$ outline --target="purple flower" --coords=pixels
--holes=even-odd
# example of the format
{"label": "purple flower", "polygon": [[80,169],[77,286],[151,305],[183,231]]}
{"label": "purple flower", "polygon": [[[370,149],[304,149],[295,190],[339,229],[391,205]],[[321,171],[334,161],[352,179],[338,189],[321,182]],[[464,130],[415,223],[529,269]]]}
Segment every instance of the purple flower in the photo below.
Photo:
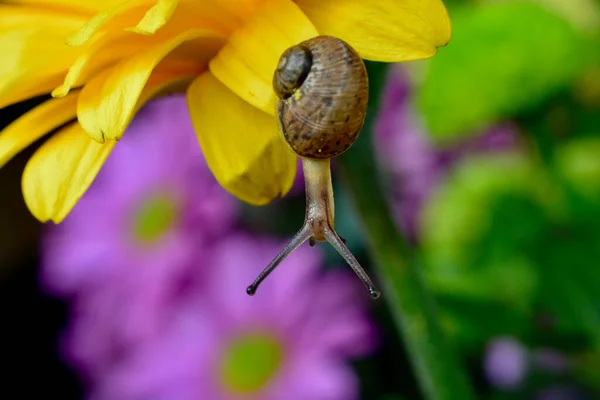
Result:
{"label": "purple flower", "polygon": [[280,243],[239,235],[224,239],[198,269],[205,269],[203,282],[186,303],[173,312],[173,321],[165,332],[152,343],[121,362],[97,383],[90,396],[94,400],[120,400],[153,399],[185,400],[256,399],[266,400],[299,399],[351,400],[358,397],[358,381],[346,359],[365,355],[375,347],[374,329],[367,315],[368,301],[355,278],[347,271],[319,272],[320,253],[305,246],[286,259],[286,265],[275,272],[273,279],[268,279],[253,298],[245,295],[245,288],[280,248]]}
{"label": "purple flower", "polygon": [[48,229],[43,243],[42,282],[48,291],[75,300],[73,307],[74,322],[69,331],[68,341],[77,345],[67,347],[66,355],[86,379],[110,368],[135,349],[138,344],[149,342],[169,323],[171,310],[187,293],[186,288],[201,278],[201,271],[190,267],[206,256],[211,245],[231,229],[235,219],[235,200],[216,183],[205,163],[193,133],[184,95],[159,99],[145,107],[136,117],[90,189],[63,223]]}
{"label": "purple flower", "polygon": [[69,296],[118,281],[153,279],[150,275],[169,271],[198,257],[201,244],[226,232],[231,226],[235,218],[234,201],[215,181],[205,163],[193,132],[184,96],[174,96],[157,100],[147,106],[138,114],[121,141],[109,158],[93,185],[64,222],[49,229],[44,244],[42,279],[48,289],[57,294]]}
{"label": "purple flower", "polygon": [[436,146],[430,139],[418,115],[412,108],[411,84],[403,69],[397,67],[390,74],[375,129],[376,136],[374,145],[380,157],[382,169],[390,174],[392,185],[390,189],[392,203],[397,221],[402,229],[414,242],[419,234],[419,214],[423,205],[444,177],[451,166],[461,159],[473,153],[479,153],[503,151],[515,148],[517,143],[515,129],[511,124],[505,124],[494,127],[472,140],[468,140],[451,146],[443,147]]}
{"label": "purple flower", "polygon": [[403,69],[393,69],[390,74],[375,129],[375,141],[374,145],[380,160],[381,168],[389,173],[392,185],[391,190],[392,204],[396,218],[404,232],[414,241],[417,234],[418,214],[422,204],[436,185],[440,177],[441,172],[438,163],[438,155],[410,104],[411,96],[411,86]]}
{"label": "purple flower", "polygon": [[490,383],[495,387],[506,390],[513,390],[519,388],[528,373],[529,367],[529,355],[527,349],[516,339],[509,337],[498,337],[488,343],[485,355],[484,366],[485,373]]}

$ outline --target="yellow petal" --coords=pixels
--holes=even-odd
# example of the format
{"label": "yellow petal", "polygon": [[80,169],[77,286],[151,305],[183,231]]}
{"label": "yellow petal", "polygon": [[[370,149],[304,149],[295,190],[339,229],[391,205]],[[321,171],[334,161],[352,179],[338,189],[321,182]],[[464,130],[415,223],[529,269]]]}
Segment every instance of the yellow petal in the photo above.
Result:
{"label": "yellow petal", "polygon": [[51,220],[57,223],[63,220],[88,188],[96,176],[114,146],[115,142],[100,144],[92,140],[84,133],[79,124],[74,123],[54,135],[46,142],[40,148],[32,157],[27,164],[23,173],[22,186],[25,201],[31,212],[36,218],[43,222]]}
{"label": "yellow petal", "polygon": [[12,157],[37,140],[54,129],[55,129],[74,119],[76,115],[76,104],[77,92],[62,99],[52,99],[31,110],[9,125],[0,133],[0,167],[4,166]]}
{"label": "yellow petal", "polygon": [[64,72],[59,72],[61,73],[43,74],[39,77],[33,74],[24,74],[13,80],[10,84],[0,89],[0,108],[40,95],[47,94],[55,87],[59,84],[64,76]]}
{"label": "yellow petal", "polygon": [[207,7],[213,8],[217,8],[220,14],[229,13],[237,17],[238,22],[244,22],[249,19],[256,9],[264,0],[203,0],[199,6],[198,0],[181,0],[181,3],[186,4],[191,4],[198,8],[203,9],[203,15]]}
{"label": "yellow petal", "polygon": [[354,47],[363,58],[377,61],[396,62],[426,58],[434,55],[439,47],[447,44],[451,35],[451,24],[442,0],[297,0],[297,4],[306,14],[322,34],[336,36],[346,41]]}
{"label": "yellow petal", "polygon": [[120,60],[124,59],[134,54],[141,48],[146,48],[159,42],[164,39],[159,35],[147,36],[143,37],[129,32],[123,32],[113,35],[104,35],[91,42],[87,48],[83,50],[69,69],[64,79],[63,83],[52,91],[52,96],[57,97],[65,96],[73,87],[81,86]]}
{"label": "yellow petal", "polygon": [[[116,32],[127,30],[143,34],[152,34],[169,24],[184,30],[185,26],[179,25],[182,18],[194,19],[193,28],[207,28],[228,34],[239,25],[236,14],[232,12],[228,4],[235,0],[207,0],[203,1],[193,0],[126,0],[110,8],[106,8],[89,20],[75,33],[67,39],[69,45],[78,46],[89,41],[97,32]],[[245,4],[241,9],[247,8]]]}
{"label": "yellow petal", "polygon": [[193,21],[192,27],[197,29],[200,28],[211,29],[220,32],[223,36],[228,36],[236,29],[244,23],[253,13],[258,4],[265,0],[179,0],[177,5],[170,19],[161,30],[172,26],[173,30],[178,27],[181,32],[182,20],[188,19]]}
{"label": "yellow petal", "polygon": [[71,48],[64,43],[64,37],[78,27],[85,19],[79,16],[45,10],[31,9],[24,7],[0,5],[0,48],[2,52],[0,67],[0,108],[35,95],[47,93],[61,81],[61,77],[76,57],[77,50]]}
{"label": "yellow petal", "polygon": [[54,89],[51,93],[53,97],[60,97],[64,96],[74,87],[82,85],[90,79],[127,54],[132,54],[138,43],[130,41],[126,39],[126,32],[119,35],[105,35],[96,39],[85,49],[84,48],[69,69],[62,84]]}
{"label": "yellow petal", "polygon": [[205,66],[208,58],[215,53],[222,43],[222,39],[218,38],[212,31],[202,30],[195,30],[186,32],[172,39],[158,45],[150,47],[131,56],[110,69],[90,80],[81,91],[77,108],[78,119],[84,129],[91,137],[100,142],[107,140],[117,140],[121,137],[135,110],[141,93],[150,75],[159,62],[169,53],[187,41],[193,41],[195,52],[182,52],[177,54],[182,57],[190,57],[189,71],[178,71],[183,75],[198,74]]}
{"label": "yellow petal", "polygon": [[[127,109],[115,116],[115,120],[110,122],[114,128],[122,133],[109,140],[119,140],[122,136],[125,130],[139,109],[153,98],[164,94],[184,92],[189,85],[197,75],[197,73],[190,73],[188,70],[187,74],[155,73],[151,75],[133,107]],[[92,137],[87,131],[86,133],[93,139],[100,143],[104,143],[107,138],[103,137]],[[108,71],[97,78],[104,81],[110,72]],[[80,111],[85,114],[87,110]],[[79,112],[79,102],[77,112]]]}
{"label": "yellow petal", "polygon": [[272,86],[273,74],[280,56],[289,47],[312,37],[317,36],[318,32],[301,10],[290,0],[268,0],[261,4],[246,24],[232,34],[227,44],[210,63],[210,70],[224,85],[251,104],[273,115],[275,108],[275,97]]}
{"label": "yellow petal", "polygon": [[280,136],[275,118],[248,104],[218,81],[210,72],[206,72],[194,81],[187,92],[188,105],[193,124],[208,165],[218,182],[228,191],[245,202],[256,205],[263,205],[278,197],[284,196],[290,190],[296,171],[296,156],[289,150]]}
{"label": "yellow petal", "polygon": [[157,1],[145,0],[125,0],[106,8],[87,21],[79,30],[71,35],[67,39],[67,43],[72,46],[79,46],[85,43],[97,33],[100,29],[111,30],[121,30],[139,22],[153,5]]}
{"label": "yellow petal", "polygon": [[22,5],[33,6],[42,6],[45,8],[55,10],[70,10],[75,12],[80,11],[94,12],[111,7],[123,2],[123,0],[83,0],[79,1],[67,0],[4,0],[5,3]]}
{"label": "yellow petal", "polygon": [[146,13],[142,19],[132,31],[137,33],[149,35],[155,32],[164,25],[166,24],[174,12],[179,2],[178,0],[158,0],[154,6],[149,10]]}
{"label": "yellow petal", "polygon": [[[63,84],[53,90],[52,95],[58,97],[66,95],[71,88],[81,86],[95,76],[120,60],[127,58],[136,53],[141,49],[146,49],[159,43],[173,38],[185,31],[195,29],[201,24],[209,25],[201,17],[187,9],[183,9],[184,3],[173,16],[167,25],[151,36],[144,36],[127,31],[119,31],[115,33],[97,35],[88,45],[81,49],[79,56],[71,66],[65,77]],[[191,48],[190,51],[196,53],[198,49]]]}

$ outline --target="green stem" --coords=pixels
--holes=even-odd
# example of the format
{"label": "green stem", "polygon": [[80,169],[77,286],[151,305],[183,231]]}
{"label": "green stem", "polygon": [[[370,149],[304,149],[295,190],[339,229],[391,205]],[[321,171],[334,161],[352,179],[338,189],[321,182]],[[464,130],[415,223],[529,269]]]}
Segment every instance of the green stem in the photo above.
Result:
{"label": "green stem", "polygon": [[475,398],[462,366],[440,327],[433,299],[426,286],[421,275],[420,269],[405,240],[397,230],[377,179],[378,174],[372,148],[372,132],[386,75],[386,64],[369,63],[370,91],[368,116],[359,143],[339,158],[339,166],[363,225],[371,258],[382,288],[382,296],[390,308],[397,328],[402,336],[422,391],[425,398],[433,400],[466,400]]}

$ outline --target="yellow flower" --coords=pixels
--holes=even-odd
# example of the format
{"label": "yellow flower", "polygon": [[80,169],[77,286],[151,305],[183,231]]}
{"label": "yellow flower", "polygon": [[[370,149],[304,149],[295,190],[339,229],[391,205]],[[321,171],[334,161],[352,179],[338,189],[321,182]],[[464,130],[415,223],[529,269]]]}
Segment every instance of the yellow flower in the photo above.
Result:
{"label": "yellow flower", "polygon": [[351,44],[364,59],[391,62],[428,58],[450,39],[450,22],[441,0],[64,0],[0,0],[0,48],[3,52],[0,67],[0,108],[37,95],[52,93],[54,98],[31,110],[0,133],[0,167],[20,151],[49,132],[59,129],[30,159],[23,174],[22,185],[25,200],[30,210],[39,220],[61,222],[89,186],[137,110],[151,98],[168,92],[187,91],[188,106],[199,141],[212,172],[223,187],[242,200],[259,206],[287,193],[295,176],[296,158],[278,136],[271,79],[279,57],[286,48],[320,34],[337,36]]}

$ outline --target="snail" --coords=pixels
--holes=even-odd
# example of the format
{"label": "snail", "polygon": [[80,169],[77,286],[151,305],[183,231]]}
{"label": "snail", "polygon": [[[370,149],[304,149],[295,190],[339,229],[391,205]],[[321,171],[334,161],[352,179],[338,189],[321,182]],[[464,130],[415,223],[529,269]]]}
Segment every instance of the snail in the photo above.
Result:
{"label": "snail", "polygon": [[291,150],[301,158],[305,178],[306,198],[306,210],[304,223],[299,231],[247,289],[248,295],[254,295],[260,283],[290,254],[307,240],[313,247],[316,241],[329,242],[351,267],[369,291],[371,297],[378,298],[380,294],[370,279],[334,228],[334,205],[330,166],[330,160],[348,149],[356,141],[362,128],[366,114],[368,95],[368,77],[364,63],[355,50],[342,40],[329,36],[318,36],[287,49],[281,56],[273,78],[273,86],[277,97],[276,114],[281,134]]}

